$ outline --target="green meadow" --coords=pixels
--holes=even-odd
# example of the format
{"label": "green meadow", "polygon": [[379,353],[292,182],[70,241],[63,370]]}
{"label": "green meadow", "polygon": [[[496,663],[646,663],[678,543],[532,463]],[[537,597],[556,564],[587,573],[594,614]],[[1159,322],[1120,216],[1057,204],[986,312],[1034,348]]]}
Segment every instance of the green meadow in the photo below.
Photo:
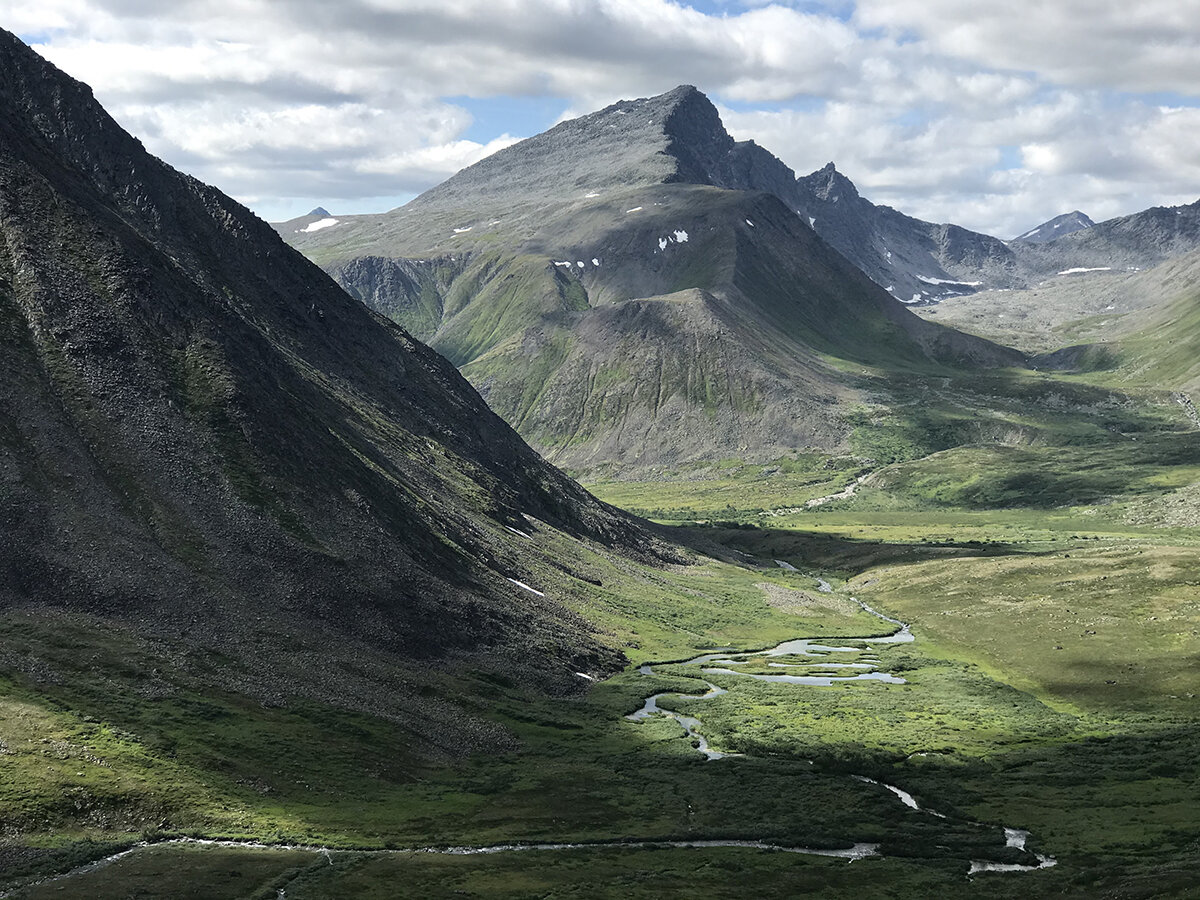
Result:
{"label": "green meadow", "polygon": [[[458,756],[421,754],[415,723],[317,701],[270,706],[213,687],[205,675],[229,660],[184,660],[111,624],[10,611],[0,618],[5,645],[28,648],[0,683],[0,809],[6,834],[22,836],[4,862],[11,896],[269,898],[790,896],[1189,897],[1200,882],[1200,534],[1197,530],[1200,441],[1163,406],[1132,404],[1055,428],[1035,409],[1019,437],[952,444],[932,405],[915,418],[867,417],[855,427],[860,448],[893,448],[883,455],[797,453],[764,465],[730,461],[636,482],[596,481],[589,485],[601,498],[657,519],[665,537],[694,549],[694,558],[664,567],[587,549],[547,529],[539,535],[541,557],[567,563],[564,570],[533,560],[530,572],[627,656],[627,669],[554,698],[480,672],[438,666],[408,673],[421,696],[460,709],[503,736],[492,749]],[[758,681],[746,675],[840,673],[830,662],[873,667],[904,682],[846,681],[817,686]],[[706,761],[672,717],[625,718],[656,692],[661,708],[700,719],[700,733],[727,758]],[[61,880],[42,880],[138,843],[214,837],[275,845],[272,849],[163,842]],[[801,636],[849,649],[814,658],[754,656],[750,653]],[[679,661],[726,647],[742,674],[707,673]],[[779,848],[834,849],[875,843],[880,855],[856,861],[783,852]],[[859,601],[911,625],[913,643],[864,643],[896,627],[861,610]],[[565,842],[583,846],[465,855],[446,848]],[[1058,864],[1035,871],[968,873],[972,860],[1036,866],[1039,853]],[[777,847],[671,847],[653,842],[750,839]],[[1027,848],[1006,847],[1005,827],[1029,831]],[[903,789],[922,807],[914,810],[883,784]],[[858,483],[852,494],[807,506]],[[700,700],[708,682],[727,692]]]}

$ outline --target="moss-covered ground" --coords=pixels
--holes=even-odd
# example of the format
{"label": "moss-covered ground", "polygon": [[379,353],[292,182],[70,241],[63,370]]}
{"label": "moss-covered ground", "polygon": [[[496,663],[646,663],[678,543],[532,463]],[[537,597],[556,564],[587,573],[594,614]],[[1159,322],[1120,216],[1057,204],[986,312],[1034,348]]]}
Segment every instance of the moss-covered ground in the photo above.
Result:
{"label": "moss-covered ground", "polygon": [[[5,878],[21,897],[339,897],[979,896],[1189,897],[1200,880],[1200,543],[1194,487],[1200,479],[1200,438],[1159,406],[1111,407],[1097,428],[1078,418],[1056,432],[1037,416],[1023,437],[928,448],[929,430],[914,418],[863,418],[858,446],[899,448],[890,462],[860,452],[840,458],[800,453],[764,466],[731,462],[635,484],[595,484],[601,497],[655,515],[674,538],[729,560],[663,568],[589,551],[548,530],[537,535],[544,559],[559,558],[573,577],[533,559],[529,571],[625,653],[631,666],[581,692],[549,699],[482,673],[432,666],[415,678],[420,693],[503,728],[509,742],[462,758],[423,754],[411,723],[310,701],[273,706],[213,688],[205,673],[232,660],[185,659],[109,624],[12,611],[0,616],[3,646],[25,648],[0,679],[0,804]],[[905,683],[847,682],[812,688],[710,673],[704,677],[729,692],[706,700],[665,697],[660,706],[698,717],[712,747],[741,755],[706,763],[671,718],[625,719],[652,692],[704,693],[697,667],[668,663],[719,647],[758,649],[801,635],[856,646],[838,662],[869,660]],[[408,848],[529,842],[690,839],[752,839],[813,848],[877,842],[884,856],[855,862],[745,848],[601,847],[464,856],[404,851]],[[39,885],[29,883],[140,841],[190,835],[329,847],[333,852],[176,845],[141,850],[96,870]],[[966,874],[971,859],[1030,863],[1032,855],[1004,846],[1003,826],[1030,830],[1029,850],[1055,856],[1058,866],[1033,872]],[[912,624],[914,643],[869,645],[847,640],[889,628],[858,609],[851,597]],[[926,809],[914,810],[856,773],[904,788]],[[854,494],[808,509],[806,501],[838,492],[865,473]],[[747,673],[776,672],[772,660],[748,657]]]}

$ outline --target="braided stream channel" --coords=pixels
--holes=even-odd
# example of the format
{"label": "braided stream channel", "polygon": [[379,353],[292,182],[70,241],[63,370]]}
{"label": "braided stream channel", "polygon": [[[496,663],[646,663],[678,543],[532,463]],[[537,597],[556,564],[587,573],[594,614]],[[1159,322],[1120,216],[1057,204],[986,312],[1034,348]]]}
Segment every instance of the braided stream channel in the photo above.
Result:
{"label": "braided stream channel", "polygon": [[[726,649],[702,655],[676,664],[696,667],[701,675],[714,674],[802,686],[828,686],[839,682],[870,681],[892,684],[906,684],[902,677],[880,670],[878,658],[860,647],[834,643],[840,641],[871,645],[913,643],[915,638],[908,624],[883,614],[856,600],[864,611],[896,627],[895,631],[884,636],[848,637],[837,639],[792,639],[766,650],[745,652]],[[641,708],[625,717],[635,722],[660,714],[675,719],[698,751],[710,761],[739,756],[714,749],[702,732],[703,724],[699,718],[678,713],[659,704],[669,698],[705,701],[729,692],[706,680],[708,690],[703,694],[657,693],[648,697]],[[1036,865],[971,859],[968,875],[984,872],[1027,872],[1055,866],[1058,861],[1052,857],[1034,853]],[[873,784],[895,795],[898,801],[911,809],[944,819],[945,814],[923,807],[908,791],[861,775],[848,775],[858,781]],[[1003,833],[1005,847],[1024,850],[1029,833],[1020,829],[998,826]],[[767,667],[793,671],[769,674],[742,671],[737,667],[765,662]],[[856,662],[837,662],[836,657],[839,653],[859,655]],[[638,671],[644,675],[654,675],[653,665],[642,665]]]}

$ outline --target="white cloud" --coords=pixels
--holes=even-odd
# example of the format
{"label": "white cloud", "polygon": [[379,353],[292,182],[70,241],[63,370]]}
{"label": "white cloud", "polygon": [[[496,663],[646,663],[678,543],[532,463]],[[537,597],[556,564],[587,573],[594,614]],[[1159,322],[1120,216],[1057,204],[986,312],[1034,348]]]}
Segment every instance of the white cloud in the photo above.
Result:
{"label": "white cloud", "polygon": [[1097,218],[1200,195],[1200,164],[1194,158],[1200,59],[1200,0],[1149,0],[1135,6],[1090,0],[1019,0],[986,8],[953,0],[708,1],[709,14],[671,0],[247,0],[42,0],[36,4],[0,0],[0,21],[34,40],[40,53],[92,86],[101,102],[154,152],[275,219],[320,203],[339,214],[390,207],[509,142],[516,125],[489,121],[489,133],[472,132],[472,113],[453,97],[555,96],[576,115],[624,97],[649,96],[682,83],[694,83],[723,103],[726,122],[737,137],[752,137],[804,174],[832,159],[873,199],[916,215],[1007,235],[1076,207]]}
{"label": "white cloud", "polygon": [[964,3],[959,0],[859,0],[854,19],[866,27],[881,27],[914,34],[938,51],[985,67],[1033,71],[1058,84],[1095,87],[1104,86],[1130,91],[1165,91],[1194,92],[1200,79],[1200,6],[1198,0],[1057,0],[1014,0],[991,4]]}

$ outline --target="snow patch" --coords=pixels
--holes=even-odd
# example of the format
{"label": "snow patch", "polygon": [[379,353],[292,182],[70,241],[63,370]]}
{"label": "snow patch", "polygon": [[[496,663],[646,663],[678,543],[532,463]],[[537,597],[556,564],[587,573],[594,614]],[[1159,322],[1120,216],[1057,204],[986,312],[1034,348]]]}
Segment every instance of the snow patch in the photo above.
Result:
{"label": "snow patch", "polygon": [[594,677],[582,672],[575,672],[574,674],[578,677],[585,680],[590,681],[595,681],[596,679]]}
{"label": "snow patch", "polygon": [[746,224],[751,227],[755,227],[754,223],[750,220],[749,219],[745,219]]}
{"label": "snow patch", "polygon": [[576,266],[581,269],[585,267],[585,263],[582,261],[577,261]]}
{"label": "snow patch", "polygon": [[458,234],[469,232],[473,229],[474,226],[468,226],[466,227],[453,229],[453,233]]}
{"label": "snow patch", "polygon": [[890,285],[885,288],[886,291],[894,293],[895,290],[894,285]]}
{"label": "snow patch", "polygon": [[933,278],[920,275],[916,275],[917,279],[924,283],[934,285],[960,285],[973,287],[982,285],[982,282],[978,281],[972,282]]}
{"label": "snow patch", "polygon": [[687,232],[683,230],[676,230],[674,233],[674,238],[677,243],[687,242],[689,240],[689,236]]}
{"label": "snow patch", "polygon": [[546,597],[544,593],[537,590],[522,582],[512,578],[507,578],[511,583],[527,591],[540,597]]}
{"label": "snow patch", "polygon": [[815,221],[816,221],[815,217],[810,216],[809,219],[810,228],[816,229],[815,228]]}
{"label": "snow patch", "polygon": [[1076,267],[1065,270],[1056,273],[1059,275],[1067,275],[1071,274],[1092,272],[1099,271],[1111,271],[1111,267]]}
{"label": "snow patch", "polygon": [[334,226],[339,224],[339,220],[335,218],[326,218],[311,223],[302,229],[298,229],[297,233],[310,233]]}
{"label": "snow patch", "polygon": [[626,210],[626,214],[634,213],[642,210],[644,208],[640,206],[634,208]]}
{"label": "snow patch", "polygon": [[658,241],[658,245],[660,250],[665,250],[669,242],[668,238],[660,238]]}
{"label": "snow patch", "polygon": [[572,264],[570,261],[555,261],[554,266],[570,268]]}
{"label": "snow patch", "polygon": [[585,195],[586,199],[596,198],[601,195],[597,192],[590,192]]}
{"label": "snow patch", "polygon": [[601,265],[599,258],[593,258],[591,262],[593,266],[598,267]]}

